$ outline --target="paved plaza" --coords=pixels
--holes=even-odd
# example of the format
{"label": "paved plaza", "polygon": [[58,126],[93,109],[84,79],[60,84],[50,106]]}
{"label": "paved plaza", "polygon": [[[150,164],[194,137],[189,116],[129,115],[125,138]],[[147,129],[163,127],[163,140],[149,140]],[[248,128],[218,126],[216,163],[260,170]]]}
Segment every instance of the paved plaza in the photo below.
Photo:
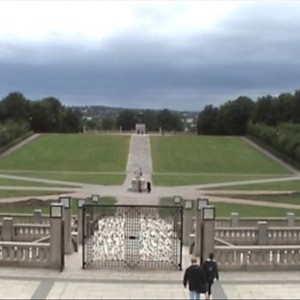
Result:
{"label": "paved plaza", "polygon": [[[81,265],[81,252],[66,256],[66,266],[63,272],[44,269],[27,269],[4,267],[0,268],[0,299],[188,299],[188,290],[183,288],[182,279],[184,270],[180,271],[148,270],[112,269],[92,269],[82,270]],[[213,299],[299,299],[300,291],[300,272],[220,272],[220,282],[216,282],[213,287]],[[188,264],[189,257],[185,254],[184,269]]]}

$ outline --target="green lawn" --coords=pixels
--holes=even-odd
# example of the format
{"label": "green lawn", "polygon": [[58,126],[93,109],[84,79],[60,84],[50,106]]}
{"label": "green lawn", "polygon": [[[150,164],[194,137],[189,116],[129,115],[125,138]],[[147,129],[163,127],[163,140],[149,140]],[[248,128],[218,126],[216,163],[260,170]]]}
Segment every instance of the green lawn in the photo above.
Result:
{"label": "green lawn", "polygon": [[2,174],[6,173],[11,175],[26,176],[53,180],[66,181],[78,183],[98,184],[101,185],[119,185],[123,184],[125,177],[125,173],[99,174],[100,173],[67,172],[29,172],[15,172],[12,171],[8,172],[2,172]]}
{"label": "green lawn", "polygon": [[[35,204],[33,203],[20,202],[16,203],[8,203],[2,204],[0,202],[0,209],[2,213],[22,213],[27,214],[32,213],[36,209],[41,209],[43,214],[49,214],[50,204],[52,202],[57,202],[59,198],[53,198],[53,200],[41,201],[37,201],[39,202]],[[116,199],[111,197],[105,197],[100,199],[99,204],[108,205],[113,205],[116,203]],[[71,199],[71,204],[72,214],[76,214],[77,212],[77,200],[75,199]],[[87,199],[90,204],[91,200]]]}
{"label": "green lawn", "polygon": [[[53,195],[57,195],[62,193],[64,192],[58,191],[38,191],[32,190],[34,191],[22,190],[0,190],[0,198],[7,198],[17,197],[38,196]],[[0,200],[1,203],[1,199]]]}
{"label": "green lawn", "polygon": [[158,136],[156,137],[151,137],[151,148],[154,172],[195,173],[230,174],[263,174],[267,175],[282,174],[289,174],[289,172],[273,161],[250,146],[240,137],[189,136],[166,136],[162,137]]}
{"label": "green lawn", "polygon": [[257,183],[253,184],[233,185],[215,188],[209,188],[206,190],[251,190],[256,191],[254,190],[260,191],[258,190],[265,191],[270,191],[274,190],[279,191],[300,191],[300,180],[295,180],[291,181],[287,181],[268,183]]}
{"label": "green lawn", "polygon": [[[239,204],[227,203],[213,203],[216,209],[216,217],[229,217],[232,212],[237,212],[242,217],[266,217],[270,216],[279,217],[285,217],[288,212],[294,212],[296,216],[300,216],[300,210],[294,209],[288,209],[269,207],[250,205]],[[159,201],[161,205],[173,205],[173,198],[163,198]]]}
{"label": "green lawn", "polygon": [[231,174],[221,174],[223,175],[215,174],[183,174],[185,173],[177,174],[171,174],[166,175],[162,174],[156,174],[152,175],[152,180],[155,185],[168,186],[193,185],[208,184],[213,183],[236,182],[250,180],[264,179],[271,178],[278,178],[278,175],[253,175],[241,174],[237,175]]}
{"label": "green lawn", "polygon": [[233,199],[237,199],[254,200],[259,202],[260,201],[265,201],[279,203],[286,203],[300,205],[300,193],[298,192],[299,193],[286,194],[266,195],[258,195],[260,194],[255,195],[235,194],[225,194],[225,193],[221,195],[219,194],[215,196],[232,198]]}
{"label": "green lawn", "polygon": [[[37,187],[41,187],[46,186],[44,187],[51,186],[62,186],[58,184],[51,184],[39,182],[32,181],[18,180],[4,178],[0,178],[0,186],[28,186]],[[66,186],[67,185],[62,185],[64,186]],[[17,175],[19,174],[14,174]],[[4,174],[3,172],[2,174]],[[29,174],[28,176],[30,176]]]}
{"label": "green lawn", "polygon": [[33,170],[56,171],[95,171],[118,172],[125,171],[129,147],[129,136],[102,135],[92,134],[45,134],[25,145],[16,151],[0,160],[0,172],[3,170]]}

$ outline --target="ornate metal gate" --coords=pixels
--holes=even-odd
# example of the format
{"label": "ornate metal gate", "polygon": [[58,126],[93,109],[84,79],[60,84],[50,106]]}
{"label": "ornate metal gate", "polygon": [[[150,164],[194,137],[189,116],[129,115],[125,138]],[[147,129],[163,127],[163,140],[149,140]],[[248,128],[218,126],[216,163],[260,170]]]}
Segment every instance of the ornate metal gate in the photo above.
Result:
{"label": "ornate metal gate", "polygon": [[142,206],[118,205],[112,206],[93,204],[83,205],[83,268],[107,267],[154,268],[182,270],[182,225],[183,209],[179,206]]}

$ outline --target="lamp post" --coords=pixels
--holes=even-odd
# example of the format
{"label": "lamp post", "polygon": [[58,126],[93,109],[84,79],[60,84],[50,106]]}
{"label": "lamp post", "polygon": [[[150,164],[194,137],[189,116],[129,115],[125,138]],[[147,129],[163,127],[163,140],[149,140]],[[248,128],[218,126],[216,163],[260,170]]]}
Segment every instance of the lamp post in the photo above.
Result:
{"label": "lamp post", "polygon": [[175,205],[178,206],[182,205],[182,200],[181,196],[177,196],[179,195],[175,196],[174,196],[173,200]]}
{"label": "lamp post", "polygon": [[209,201],[208,198],[197,198],[197,209],[199,210],[203,209],[201,208],[209,205]]}
{"label": "lamp post", "polygon": [[91,199],[93,204],[97,204],[99,202],[100,196],[97,194],[92,194]]}
{"label": "lamp post", "polygon": [[72,240],[71,233],[72,229],[71,222],[71,197],[66,196],[63,196],[59,197],[59,203],[63,204],[64,208],[64,232],[65,232],[64,236],[65,244],[64,242],[65,250],[65,254],[71,254],[72,252]]}

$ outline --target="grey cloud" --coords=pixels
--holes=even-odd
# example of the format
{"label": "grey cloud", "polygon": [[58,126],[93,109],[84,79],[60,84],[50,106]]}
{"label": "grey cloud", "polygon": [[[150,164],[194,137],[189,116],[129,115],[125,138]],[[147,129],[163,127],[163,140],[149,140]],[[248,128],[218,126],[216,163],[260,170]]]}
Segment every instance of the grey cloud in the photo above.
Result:
{"label": "grey cloud", "polygon": [[[37,98],[55,96],[67,104],[100,104],[126,107],[183,109],[200,110],[207,104],[219,104],[243,94],[255,98],[264,94],[271,94],[289,91],[299,88],[300,66],[299,54],[300,42],[296,37],[300,29],[300,23],[295,13],[288,9],[289,21],[284,12],[280,15],[276,6],[269,7],[266,14],[266,6],[256,6],[250,9],[246,7],[240,11],[238,17],[225,20],[216,31],[190,35],[178,40],[144,34],[143,28],[128,32],[122,32],[101,43],[87,44],[83,40],[73,44],[54,41],[50,44],[31,45],[5,44],[0,45],[0,49],[5,49],[6,54],[11,50],[10,55],[0,61],[1,73],[0,77],[3,96],[10,91],[19,90],[28,97]],[[150,16],[159,20],[160,16]]]}

